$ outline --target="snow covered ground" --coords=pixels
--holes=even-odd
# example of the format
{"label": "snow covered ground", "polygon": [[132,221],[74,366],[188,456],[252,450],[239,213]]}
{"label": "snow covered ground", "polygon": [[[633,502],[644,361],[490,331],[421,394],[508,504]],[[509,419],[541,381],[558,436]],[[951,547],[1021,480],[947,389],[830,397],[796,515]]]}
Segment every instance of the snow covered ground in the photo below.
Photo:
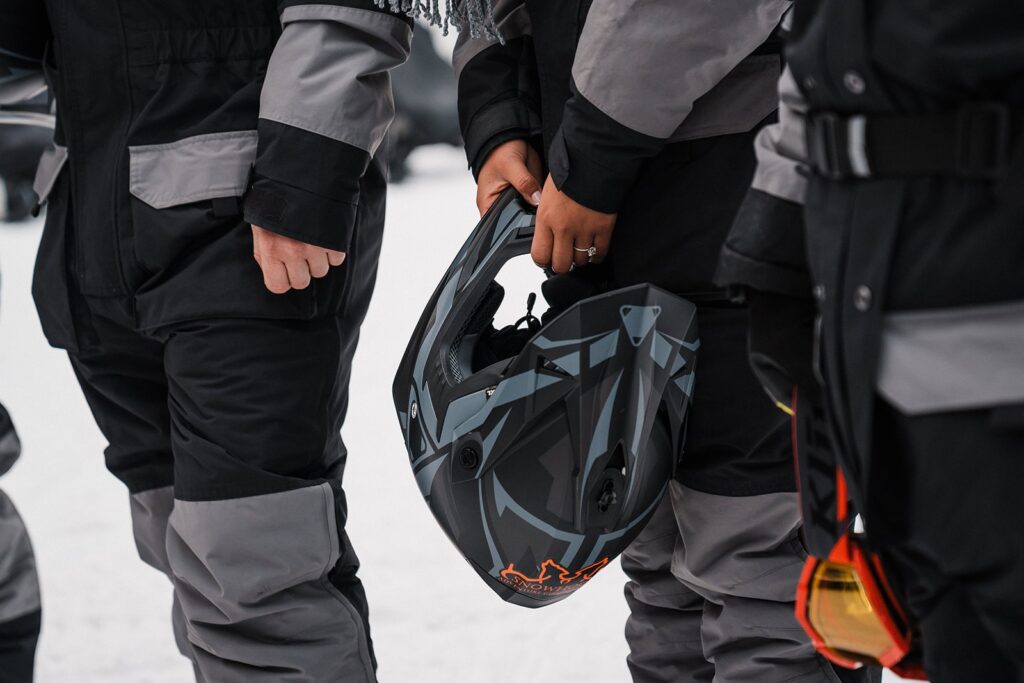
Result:
{"label": "snow covered ground", "polygon": [[[349,532],[362,562],[382,680],[401,683],[628,682],[625,663],[623,577],[617,563],[597,576],[585,590],[565,602],[535,612],[504,604],[490,592],[460,558],[431,518],[411,477],[390,397],[391,376],[422,306],[476,219],[472,184],[459,151],[431,148],[413,156],[414,178],[390,192],[388,223],[376,295],[364,329],[352,381],[352,400],[345,436],[350,452],[346,483],[350,505]],[[30,276],[42,220],[24,225],[0,227],[0,398],[11,411],[24,443],[23,461],[1,482],[19,507],[33,535],[41,573],[44,604],[44,629],[37,662],[40,683],[184,683],[191,680],[189,667],[176,652],[169,629],[170,587],[166,579],[138,561],[131,538],[126,491],[103,469],[102,452],[105,443],[94,424],[63,353],[49,348],[42,337],[30,298]],[[517,294],[508,298],[517,309],[525,298]]]}

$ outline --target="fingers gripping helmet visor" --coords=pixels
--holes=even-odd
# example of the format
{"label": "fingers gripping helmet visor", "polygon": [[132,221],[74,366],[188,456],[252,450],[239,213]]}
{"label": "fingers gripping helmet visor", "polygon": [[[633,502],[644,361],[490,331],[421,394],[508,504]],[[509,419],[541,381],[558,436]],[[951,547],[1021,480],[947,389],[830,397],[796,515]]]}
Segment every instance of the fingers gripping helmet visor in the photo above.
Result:
{"label": "fingers gripping helmet visor", "polygon": [[501,358],[475,352],[493,332],[491,321],[500,299],[494,280],[505,261],[530,251],[534,221],[532,211],[511,192],[499,199],[470,236],[433,295],[418,324],[394,381],[394,399],[416,481],[438,523],[491,589],[510,602],[534,608],[564,599],[590,580],[636,537],[663,497],[682,443],[693,384],[698,342],[694,305],[650,285],[633,286],[578,301],[511,347],[503,343]]}

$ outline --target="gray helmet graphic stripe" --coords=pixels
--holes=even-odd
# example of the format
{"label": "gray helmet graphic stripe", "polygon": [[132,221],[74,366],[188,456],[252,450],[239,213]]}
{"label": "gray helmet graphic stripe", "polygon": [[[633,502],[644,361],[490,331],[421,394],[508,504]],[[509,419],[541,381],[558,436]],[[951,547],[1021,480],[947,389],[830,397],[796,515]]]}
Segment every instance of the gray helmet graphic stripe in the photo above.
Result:
{"label": "gray helmet graphic stripe", "polygon": [[617,330],[604,336],[589,346],[590,365],[591,369],[615,355],[617,348],[619,333]]}
{"label": "gray helmet graphic stripe", "polygon": [[671,343],[667,341],[665,336],[660,333],[656,333],[653,338],[653,342],[651,346],[651,356],[660,367],[664,368],[667,366],[673,347]]}
{"label": "gray helmet graphic stripe", "polygon": [[601,333],[578,339],[567,339],[554,341],[541,336],[534,340],[534,345],[542,349],[550,349],[571,346],[579,346],[583,344],[605,336],[605,334]]}
{"label": "gray helmet graphic stripe", "polygon": [[566,355],[561,356],[552,360],[553,363],[570,374],[575,376],[579,374],[580,364],[580,351],[574,351]]}
{"label": "gray helmet graphic stripe", "polygon": [[440,457],[435,460],[416,472],[415,476],[422,495],[427,496],[430,492],[431,485],[439,467],[445,462],[446,457]]}
{"label": "gray helmet graphic stripe", "polygon": [[638,375],[637,389],[638,395],[636,417],[632,442],[630,452],[634,459],[639,452],[640,446],[640,442],[643,432],[643,427],[646,416],[646,399],[647,393],[645,390],[643,374]]}

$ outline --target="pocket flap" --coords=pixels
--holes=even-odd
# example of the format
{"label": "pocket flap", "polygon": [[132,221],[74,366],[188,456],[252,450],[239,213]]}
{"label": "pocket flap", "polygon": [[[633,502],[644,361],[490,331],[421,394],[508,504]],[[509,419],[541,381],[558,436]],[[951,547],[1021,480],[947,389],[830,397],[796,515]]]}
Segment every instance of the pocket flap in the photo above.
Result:
{"label": "pocket flap", "polygon": [[33,184],[33,189],[38,198],[37,203],[41,206],[45,203],[51,192],[57,179],[68,158],[67,148],[53,143],[44,148],[38,164]]}
{"label": "pocket flap", "polygon": [[257,132],[250,130],[199,135],[164,144],[130,146],[130,193],[153,208],[159,209],[220,197],[243,196],[250,168],[256,158]]}
{"label": "pocket flap", "polygon": [[894,313],[885,317],[877,387],[880,394],[894,406],[909,415],[975,409],[1024,402],[1024,301],[1012,303],[950,309]]}

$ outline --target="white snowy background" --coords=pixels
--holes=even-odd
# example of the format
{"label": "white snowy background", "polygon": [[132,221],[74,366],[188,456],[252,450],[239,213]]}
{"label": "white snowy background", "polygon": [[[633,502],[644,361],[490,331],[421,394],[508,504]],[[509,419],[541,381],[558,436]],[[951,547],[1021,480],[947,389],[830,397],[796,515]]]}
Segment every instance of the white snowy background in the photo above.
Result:
{"label": "white snowy background", "polygon": [[[476,219],[473,185],[459,150],[427,147],[412,156],[413,178],[392,189],[377,289],[355,361],[350,412],[344,432],[350,455],[345,481],[350,503],[349,532],[362,562],[381,681],[396,683],[522,683],[613,683],[629,681],[625,663],[623,577],[617,561],[571,599],[537,611],[503,604],[464,563],[429,515],[411,476],[390,396],[392,374],[423,305]],[[169,627],[170,586],[166,578],[139,562],[131,538],[127,492],[103,467],[102,453],[105,443],[92,420],[64,354],[46,346],[29,296],[31,272],[42,220],[0,227],[0,400],[9,407],[24,442],[23,459],[1,483],[23,514],[35,543],[43,589],[44,625],[38,656],[38,680],[42,683],[187,683],[191,668],[176,652]],[[508,298],[518,313],[537,271],[525,264],[510,276],[520,287]]]}

